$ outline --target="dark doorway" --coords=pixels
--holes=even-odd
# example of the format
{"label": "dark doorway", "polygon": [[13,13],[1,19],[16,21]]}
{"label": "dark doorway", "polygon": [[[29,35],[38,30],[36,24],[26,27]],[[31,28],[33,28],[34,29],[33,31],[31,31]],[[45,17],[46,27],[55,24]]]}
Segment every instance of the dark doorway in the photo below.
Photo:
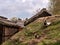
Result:
{"label": "dark doorway", "polygon": [[2,42],[2,37],[3,31],[3,27],[4,26],[0,25],[0,45]]}

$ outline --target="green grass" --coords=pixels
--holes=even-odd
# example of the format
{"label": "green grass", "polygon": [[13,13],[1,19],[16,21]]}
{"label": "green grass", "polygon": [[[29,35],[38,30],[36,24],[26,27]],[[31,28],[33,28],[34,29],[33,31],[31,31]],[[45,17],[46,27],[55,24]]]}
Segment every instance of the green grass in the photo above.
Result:
{"label": "green grass", "polygon": [[[8,41],[6,41],[6,43],[4,45],[11,45],[14,44],[14,45],[29,45],[28,42],[29,41],[36,38],[35,37],[33,33],[35,32],[40,35],[43,33],[43,31],[46,31],[46,34],[45,34],[47,36],[45,39],[35,45],[60,45],[60,20],[55,20],[54,22],[52,22],[52,24],[49,26],[45,28],[44,28],[44,26],[42,22],[35,22],[35,21],[25,27],[23,30],[16,34],[15,36],[13,36],[14,38],[13,39],[16,38],[17,41],[16,42],[14,41],[12,42],[8,40]],[[19,42],[19,38],[23,37],[23,39],[24,41],[23,42]],[[24,42],[27,42],[27,43],[24,43]],[[46,30],[47,30],[47,31]],[[16,38],[17,37],[17,38]]]}
{"label": "green grass", "polygon": [[[47,34],[47,39],[43,40],[43,42],[39,42],[43,44],[41,45],[60,45],[60,20],[57,21],[56,19],[56,21],[46,28],[44,29],[46,30],[50,30],[48,31],[47,31],[46,36]],[[56,42],[54,42],[55,39]],[[47,42],[49,43],[46,43]]]}

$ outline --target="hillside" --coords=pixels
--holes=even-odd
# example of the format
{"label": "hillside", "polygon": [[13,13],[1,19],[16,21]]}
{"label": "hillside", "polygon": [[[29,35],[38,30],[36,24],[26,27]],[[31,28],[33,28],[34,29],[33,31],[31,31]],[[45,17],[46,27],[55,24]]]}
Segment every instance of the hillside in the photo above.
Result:
{"label": "hillside", "polygon": [[[16,34],[15,35],[11,37],[12,38],[2,44],[3,45],[60,45],[60,16],[50,16],[52,17],[47,17],[43,18],[45,17],[41,18],[40,18],[28,25],[21,31]],[[44,24],[44,22],[45,18],[47,22],[51,22],[51,24],[46,27]],[[37,36],[37,37],[36,38],[36,36]]]}

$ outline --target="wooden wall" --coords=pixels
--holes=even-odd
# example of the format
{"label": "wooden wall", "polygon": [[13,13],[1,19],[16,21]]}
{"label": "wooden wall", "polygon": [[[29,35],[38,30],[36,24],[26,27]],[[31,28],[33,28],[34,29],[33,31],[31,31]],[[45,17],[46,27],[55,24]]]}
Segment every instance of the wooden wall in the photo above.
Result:
{"label": "wooden wall", "polygon": [[7,40],[12,36],[19,31],[19,28],[15,27],[10,27],[4,26],[3,29],[4,33],[3,31],[3,36],[2,40],[5,41]]}

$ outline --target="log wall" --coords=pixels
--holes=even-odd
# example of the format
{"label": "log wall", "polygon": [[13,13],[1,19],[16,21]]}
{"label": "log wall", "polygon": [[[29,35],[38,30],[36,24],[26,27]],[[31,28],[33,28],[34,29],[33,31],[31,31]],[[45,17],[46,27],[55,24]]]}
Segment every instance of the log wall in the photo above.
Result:
{"label": "log wall", "polygon": [[3,34],[2,32],[3,36],[2,38],[3,42],[7,40],[12,36],[19,31],[19,28],[14,27],[10,27],[4,26],[3,29]]}

